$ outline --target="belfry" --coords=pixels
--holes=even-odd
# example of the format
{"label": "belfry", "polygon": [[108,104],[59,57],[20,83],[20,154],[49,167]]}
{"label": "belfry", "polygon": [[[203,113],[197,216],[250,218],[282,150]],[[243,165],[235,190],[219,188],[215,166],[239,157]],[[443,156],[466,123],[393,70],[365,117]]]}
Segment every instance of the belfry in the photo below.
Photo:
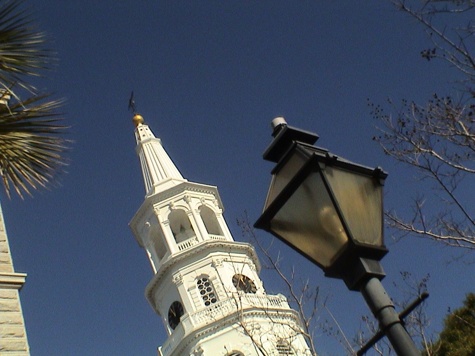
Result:
{"label": "belfry", "polygon": [[290,308],[285,296],[267,294],[259,277],[260,264],[256,252],[251,244],[234,241],[223,216],[223,204],[215,186],[192,182],[184,178],[164,149],[160,139],[156,138],[140,114],[135,114],[133,118],[137,145],[136,150],[140,160],[146,192],[145,200],[129,224],[138,244],[145,249],[154,274],[145,290],[145,295],[155,312],[161,317],[168,336],[164,344],[158,348],[158,356],[202,355],[209,356],[223,355],[232,356],[267,355],[311,355],[304,336],[302,324],[298,313]]}

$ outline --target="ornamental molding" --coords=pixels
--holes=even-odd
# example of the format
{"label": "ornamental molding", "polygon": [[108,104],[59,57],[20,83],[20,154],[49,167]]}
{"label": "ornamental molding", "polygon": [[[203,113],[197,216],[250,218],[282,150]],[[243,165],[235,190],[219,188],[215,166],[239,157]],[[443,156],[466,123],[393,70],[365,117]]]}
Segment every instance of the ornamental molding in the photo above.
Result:
{"label": "ornamental molding", "polygon": [[200,346],[199,346],[195,348],[192,352],[191,356],[202,356],[204,355],[204,351],[202,347]]}
{"label": "ornamental molding", "polygon": [[183,284],[183,277],[181,273],[178,273],[173,276],[173,282],[178,286]]}
{"label": "ornamental molding", "polygon": [[197,183],[189,182],[184,182],[176,186],[170,188],[165,191],[156,194],[147,198],[152,204],[156,204],[169,199],[176,196],[180,195],[182,193],[187,192],[203,194],[210,195],[216,199],[220,198],[216,186],[211,186]]}
{"label": "ornamental molding", "polygon": [[225,259],[223,258],[215,258],[217,259],[213,259],[212,263],[212,267],[217,268],[222,267]]}

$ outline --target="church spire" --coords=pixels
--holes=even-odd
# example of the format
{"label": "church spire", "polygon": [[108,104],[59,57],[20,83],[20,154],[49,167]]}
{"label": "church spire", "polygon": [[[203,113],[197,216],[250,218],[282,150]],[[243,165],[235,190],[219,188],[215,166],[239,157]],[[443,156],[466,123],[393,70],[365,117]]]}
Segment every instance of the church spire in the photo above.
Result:
{"label": "church spire", "polygon": [[137,145],[136,151],[140,159],[146,192],[146,196],[150,196],[170,188],[176,185],[187,181],[183,177],[166,152],[163,147],[160,139],[156,138],[140,114],[136,113],[132,120],[136,127],[135,134]]}
{"label": "church spire", "polygon": [[157,314],[162,318],[168,337],[158,351],[159,356],[198,355],[202,356],[223,355],[238,355],[255,356],[263,354],[258,350],[264,350],[267,355],[278,355],[289,354],[307,356],[311,354],[305,341],[304,327],[297,313],[291,309],[284,296],[267,294],[259,277],[260,264],[253,246],[247,243],[234,241],[223,216],[223,206],[216,187],[185,180],[166,153],[159,140],[153,134],[140,115],[134,112],[135,133],[137,142],[137,152],[140,158],[147,194],[143,203],[131,221],[130,226],[139,244],[145,249],[152,267],[154,274],[145,291],[146,297]]}

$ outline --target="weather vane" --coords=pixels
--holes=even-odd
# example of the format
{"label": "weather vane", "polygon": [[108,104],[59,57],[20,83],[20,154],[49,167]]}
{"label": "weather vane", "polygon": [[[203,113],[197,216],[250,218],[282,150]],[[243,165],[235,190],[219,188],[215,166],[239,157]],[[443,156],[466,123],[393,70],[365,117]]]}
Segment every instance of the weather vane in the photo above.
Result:
{"label": "weather vane", "polygon": [[128,109],[129,110],[130,110],[135,114],[137,113],[135,100],[134,96],[134,92],[132,90],[131,95],[129,100]]}

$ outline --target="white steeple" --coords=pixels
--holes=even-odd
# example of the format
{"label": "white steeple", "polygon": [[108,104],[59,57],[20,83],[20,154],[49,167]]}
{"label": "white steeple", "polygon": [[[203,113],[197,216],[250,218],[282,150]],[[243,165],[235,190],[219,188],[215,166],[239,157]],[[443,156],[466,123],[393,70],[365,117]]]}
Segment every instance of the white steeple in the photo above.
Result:
{"label": "white steeple", "polygon": [[146,298],[162,320],[169,337],[158,350],[158,356],[213,356],[218,355],[253,356],[262,355],[262,349],[269,355],[311,355],[303,335],[303,326],[298,313],[290,308],[284,296],[267,294],[259,277],[260,265],[253,245],[234,241],[223,216],[223,206],[216,187],[185,180],[163,148],[159,139],[155,138],[141,116],[136,114],[133,120],[136,126],[137,153],[140,158],[146,191],[145,201],[130,222],[130,226],[139,244],[147,253],[154,274],[145,291]]}
{"label": "white steeple", "polygon": [[148,126],[144,122],[143,117],[135,113],[133,121],[136,126],[135,134],[137,145],[137,153],[140,159],[146,191],[146,195],[150,196],[160,191],[163,191],[173,186],[186,181],[176,167],[162,146],[160,139],[156,138]]}

